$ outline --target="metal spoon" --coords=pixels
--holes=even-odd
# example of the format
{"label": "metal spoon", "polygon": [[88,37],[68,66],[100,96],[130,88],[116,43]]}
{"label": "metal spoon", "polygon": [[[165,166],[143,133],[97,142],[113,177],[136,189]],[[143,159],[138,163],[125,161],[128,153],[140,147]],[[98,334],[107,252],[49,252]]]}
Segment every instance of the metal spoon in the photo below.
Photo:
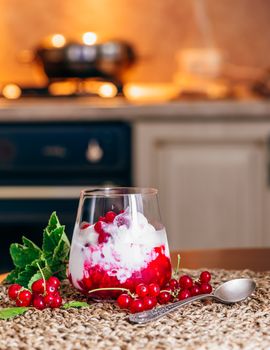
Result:
{"label": "metal spoon", "polygon": [[217,287],[213,294],[205,294],[192,297],[185,300],[176,302],[171,304],[147,311],[135,314],[129,316],[129,321],[133,323],[139,323],[141,324],[153,321],[165,315],[174,311],[180,307],[193,302],[194,301],[211,298],[219,302],[226,304],[230,304],[242,301],[251,295],[255,291],[256,283],[252,279],[245,278],[236,279],[230,280]]}

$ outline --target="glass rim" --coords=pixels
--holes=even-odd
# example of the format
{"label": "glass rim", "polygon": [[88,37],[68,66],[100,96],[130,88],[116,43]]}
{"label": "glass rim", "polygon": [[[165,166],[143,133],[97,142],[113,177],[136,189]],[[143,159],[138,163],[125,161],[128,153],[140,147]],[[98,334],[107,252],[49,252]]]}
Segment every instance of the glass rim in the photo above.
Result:
{"label": "glass rim", "polygon": [[158,190],[154,188],[150,187],[94,187],[92,188],[87,188],[82,190],[81,193],[81,197],[122,197],[130,195],[137,195],[150,196],[158,194]]}

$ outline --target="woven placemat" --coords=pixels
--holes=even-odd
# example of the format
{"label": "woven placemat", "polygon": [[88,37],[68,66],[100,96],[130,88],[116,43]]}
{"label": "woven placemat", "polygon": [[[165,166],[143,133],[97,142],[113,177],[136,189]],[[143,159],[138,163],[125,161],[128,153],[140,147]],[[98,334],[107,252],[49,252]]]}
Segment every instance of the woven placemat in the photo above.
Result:
{"label": "woven placemat", "polygon": [[[198,302],[184,307],[178,311],[159,320],[146,325],[131,325],[127,320],[127,313],[119,310],[114,304],[102,303],[94,303],[88,308],[65,310],[61,309],[29,310],[25,314],[8,321],[0,320],[0,349],[23,349],[27,350],[36,349],[70,350],[83,349],[125,349],[129,350],[136,349],[244,349],[270,349],[270,272],[258,273],[246,270],[239,271],[212,270],[213,287],[231,278],[248,277],[254,278],[257,284],[257,288],[253,297],[241,303],[229,306],[208,301],[204,303]],[[64,284],[62,294],[65,300],[85,300],[83,296],[74,291],[66,280]],[[6,294],[6,285],[0,285],[0,307],[11,306]],[[182,270],[196,277],[201,272],[192,270]]]}

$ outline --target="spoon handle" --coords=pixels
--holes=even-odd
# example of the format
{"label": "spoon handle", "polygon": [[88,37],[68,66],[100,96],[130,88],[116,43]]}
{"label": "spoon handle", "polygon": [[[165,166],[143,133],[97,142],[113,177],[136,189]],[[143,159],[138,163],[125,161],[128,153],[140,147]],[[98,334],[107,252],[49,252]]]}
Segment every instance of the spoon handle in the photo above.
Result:
{"label": "spoon handle", "polygon": [[167,305],[150,310],[134,314],[129,316],[129,321],[133,323],[139,323],[141,324],[156,320],[157,319],[165,315],[174,311],[180,307],[193,302],[197,300],[200,300],[208,298],[214,298],[213,294],[202,294],[204,295],[200,295],[189,298],[185,300],[179,301],[172,304]]}

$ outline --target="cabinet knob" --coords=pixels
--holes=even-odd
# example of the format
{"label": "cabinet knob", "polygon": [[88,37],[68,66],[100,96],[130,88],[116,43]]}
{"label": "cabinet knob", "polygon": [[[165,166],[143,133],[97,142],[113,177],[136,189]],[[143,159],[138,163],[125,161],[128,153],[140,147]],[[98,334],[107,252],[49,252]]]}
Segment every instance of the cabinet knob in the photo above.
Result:
{"label": "cabinet knob", "polygon": [[99,162],[102,158],[104,153],[103,150],[97,141],[98,140],[90,140],[86,151],[86,158],[89,162],[94,163]]}

